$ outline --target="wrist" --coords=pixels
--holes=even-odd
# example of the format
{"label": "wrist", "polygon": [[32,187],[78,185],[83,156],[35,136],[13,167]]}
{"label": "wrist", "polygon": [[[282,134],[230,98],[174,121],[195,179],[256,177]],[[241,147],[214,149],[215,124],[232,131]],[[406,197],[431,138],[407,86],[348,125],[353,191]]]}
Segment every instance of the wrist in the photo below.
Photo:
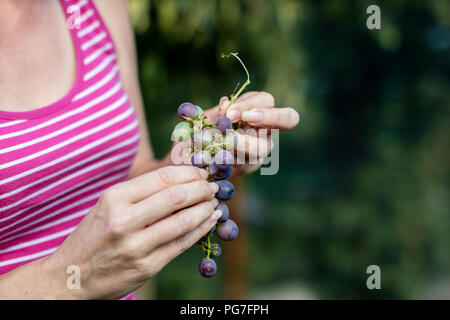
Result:
{"label": "wrist", "polygon": [[56,251],[55,253],[40,260],[39,271],[39,276],[42,281],[42,287],[45,288],[45,296],[48,296],[52,300],[78,300],[89,299],[89,297],[81,284],[81,275],[76,268],[69,268],[69,264],[67,266]]}

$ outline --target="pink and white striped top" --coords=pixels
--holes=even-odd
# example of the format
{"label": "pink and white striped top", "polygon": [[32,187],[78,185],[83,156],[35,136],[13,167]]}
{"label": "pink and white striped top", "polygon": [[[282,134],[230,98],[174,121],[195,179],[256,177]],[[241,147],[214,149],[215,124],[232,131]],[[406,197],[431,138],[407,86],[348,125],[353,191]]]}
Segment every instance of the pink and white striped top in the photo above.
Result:
{"label": "pink and white striped top", "polygon": [[127,179],[129,169],[137,152],[139,137],[139,124],[133,108],[121,85],[116,53],[112,39],[92,0],[60,0],[68,19],[72,14],[68,9],[70,5],[79,5],[81,29],[72,29],[71,34],[77,57],[77,71],[76,80],[71,90],[60,100],[48,106],[25,112],[14,112],[0,111],[0,275],[21,265],[53,253],[95,204],[101,194],[107,187]]}

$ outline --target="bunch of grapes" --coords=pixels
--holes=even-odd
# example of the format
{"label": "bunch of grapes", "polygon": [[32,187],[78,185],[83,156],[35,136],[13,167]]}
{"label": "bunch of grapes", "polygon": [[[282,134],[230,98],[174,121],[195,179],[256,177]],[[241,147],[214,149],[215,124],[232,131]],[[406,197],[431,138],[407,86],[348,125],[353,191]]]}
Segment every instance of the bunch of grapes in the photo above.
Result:
{"label": "bunch of grapes", "polygon": [[[232,153],[238,142],[238,138],[234,129],[231,120],[226,117],[219,117],[212,123],[207,122],[203,110],[198,106],[186,101],[178,107],[178,114],[184,121],[177,124],[172,135],[172,140],[179,141],[190,141],[191,162],[195,166],[209,170],[208,180],[217,182],[219,189],[215,196],[220,201],[214,210],[220,210],[222,214],[217,223],[198,243],[206,257],[200,261],[198,269],[201,276],[209,278],[216,274],[217,266],[213,259],[221,255],[222,247],[211,239],[213,235],[225,241],[232,241],[238,236],[239,230],[235,222],[229,218],[229,209],[224,202],[232,198],[235,192],[235,188],[230,182],[225,180],[231,175],[234,158]],[[245,65],[235,52],[227,55],[222,54],[222,58],[233,57],[239,61],[246,73],[247,79],[236,93],[230,95],[230,107],[250,83],[250,75]]]}
{"label": "bunch of grapes", "polygon": [[215,235],[219,238],[225,241],[229,241],[233,240],[238,236],[239,230],[235,222],[229,218],[229,210],[225,202],[233,197],[235,192],[235,187],[230,182],[226,180],[232,173],[232,166],[234,162],[233,151],[238,141],[238,139],[233,127],[231,120],[225,117],[219,117],[212,123],[208,123],[201,108],[191,103],[187,102],[180,105],[178,109],[178,114],[184,121],[177,124],[173,132],[173,139],[179,141],[190,141],[190,147],[192,165],[208,170],[208,180],[217,182],[219,189],[215,196],[220,201],[214,210],[220,210],[222,214],[217,223],[198,243],[206,257],[200,261],[198,268],[200,275],[207,278],[214,276],[217,270],[217,265],[213,259],[220,256],[222,251],[221,246],[217,243],[212,241],[212,236]]}

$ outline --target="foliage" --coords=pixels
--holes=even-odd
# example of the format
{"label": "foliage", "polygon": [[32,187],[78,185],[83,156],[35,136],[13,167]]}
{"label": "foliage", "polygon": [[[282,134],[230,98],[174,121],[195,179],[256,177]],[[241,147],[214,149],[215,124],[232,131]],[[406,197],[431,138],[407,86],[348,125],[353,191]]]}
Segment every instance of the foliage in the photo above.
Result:
{"label": "foliage", "polygon": [[[248,208],[251,255],[249,274],[252,288],[271,288],[283,283],[298,282],[308,285],[319,298],[399,298],[420,297],[428,282],[450,276],[450,257],[448,183],[449,138],[450,4],[446,0],[423,1],[357,1],[233,0],[132,0],[130,5],[137,38],[141,81],[154,150],[160,158],[169,150],[170,132],[176,122],[176,108],[182,101],[192,101],[206,109],[215,105],[224,93],[232,94],[237,79],[243,82],[242,70],[233,60],[221,59],[221,53],[236,52],[244,59],[252,76],[251,90],[266,90],[274,95],[279,106],[292,106],[299,111],[302,121],[296,130],[281,134],[280,172],[275,176],[252,175],[248,179]],[[195,249],[170,264],[158,277],[158,298],[222,298],[221,277],[203,281],[191,267],[199,258]],[[382,275],[382,290],[374,292],[366,289],[366,267],[372,264],[380,265]],[[367,30],[366,25],[366,7],[371,4],[379,4],[382,15],[382,30]]]}

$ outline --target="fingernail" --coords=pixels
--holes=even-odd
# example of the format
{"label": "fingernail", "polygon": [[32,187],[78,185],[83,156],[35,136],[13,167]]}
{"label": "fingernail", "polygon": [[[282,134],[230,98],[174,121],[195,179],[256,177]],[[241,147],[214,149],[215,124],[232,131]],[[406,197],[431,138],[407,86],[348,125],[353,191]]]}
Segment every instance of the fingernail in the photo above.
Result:
{"label": "fingernail", "polygon": [[255,111],[245,111],[242,113],[242,117],[241,117],[243,121],[252,122],[257,122],[262,120],[263,116],[261,112]]}
{"label": "fingernail", "polygon": [[220,210],[215,210],[214,213],[216,216],[218,220],[222,215],[222,211]]}
{"label": "fingernail", "polygon": [[200,173],[203,179],[206,179],[208,177],[208,173],[207,171],[203,169],[199,169],[200,171]]}
{"label": "fingernail", "polygon": [[226,116],[233,122],[239,120],[240,114],[240,112],[236,110],[228,110]]}
{"label": "fingernail", "polygon": [[217,193],[219,189],[218,185],[214,182],[210,182],[209,185],[209,189],[210,187],[211,192],[216,193]]}
{"label": "fingernail", "polygon": [[228,101],[228,97],[224,96],[220,99],[219,104],[220,105],[222,105],[222,103],[225,103],[223,102]]}

